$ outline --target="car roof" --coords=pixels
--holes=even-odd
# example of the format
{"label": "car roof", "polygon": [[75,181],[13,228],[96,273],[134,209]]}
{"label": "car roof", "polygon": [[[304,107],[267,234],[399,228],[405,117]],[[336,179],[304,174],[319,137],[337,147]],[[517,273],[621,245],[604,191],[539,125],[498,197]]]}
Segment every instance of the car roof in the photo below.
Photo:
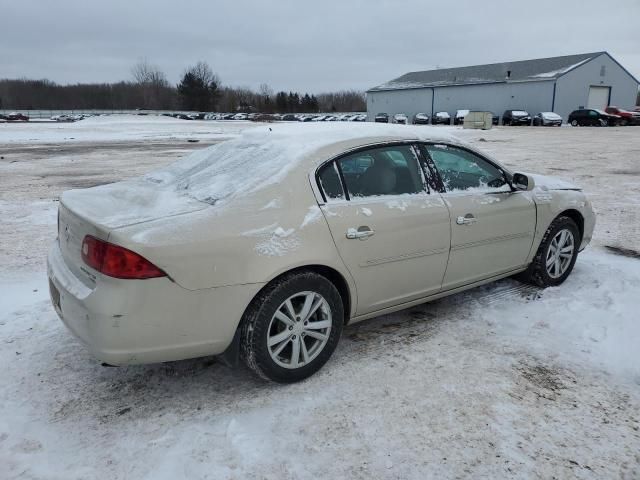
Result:
{"label": "car roof", "polygon": [[[276,189],[280,196],[286,193],[280,185],[288,177],[296,177],[300,180],[311,173],[325,161],[355,149],[387,142],[408,141],[426,141],[464,145],[461,141],[439,129],[429,129],[404,125],[395,125],[368,123],[344,123],[330,124],[310,123],[276,124],[247,129],[236,138],[212,146],[194,153],[161,170],[146,175],[146,180],[160,186],[166,186],[203,201],[214,203],[224,203],[241,195],[249,195],[262,190]],[[302,180],[292,183],[302,185]]]}

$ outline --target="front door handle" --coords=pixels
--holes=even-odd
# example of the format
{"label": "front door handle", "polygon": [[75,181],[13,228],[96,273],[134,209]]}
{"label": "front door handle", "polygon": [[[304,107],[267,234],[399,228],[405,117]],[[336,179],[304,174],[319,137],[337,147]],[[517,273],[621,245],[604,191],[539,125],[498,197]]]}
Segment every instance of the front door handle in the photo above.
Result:
{"label": "front door handle", "polygon": [[373,236],[375,232],[370,227],[366,226],[361,226],[357,229],[352,227],[347,229],[346,235],[347,239],[359,239],[363,240]]}
{"label": "front door handle", "polygon": [[455,222],[459,225],[472,225],[476,223],[477,221],[473,214],[468,213],[464,216],[458,216]]}

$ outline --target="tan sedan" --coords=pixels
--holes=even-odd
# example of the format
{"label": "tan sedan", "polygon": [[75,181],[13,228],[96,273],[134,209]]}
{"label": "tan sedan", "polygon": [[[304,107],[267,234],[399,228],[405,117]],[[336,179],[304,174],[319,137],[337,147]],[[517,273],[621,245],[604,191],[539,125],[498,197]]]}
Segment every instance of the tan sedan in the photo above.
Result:
{"label": "tan sedan", "polygon": [[579,188],[557,179],[511,172],[495,160],[436,129],[367,124],[308,124],[261,127],[246,132],[239,138],[202,150],[163,170],[132,180],[62,194],[59,211],[58,237],[49,254],[48,267],[52,303],[63,322],[102,362],[115,365],[169,361],[216,354],[233,363],[240,358],[260,376],[280,382],[298,381],[314,373],[329,359],[339,340],[343,325],[405,308],[515,274],[539,286],[560,285],[571,272],[579,251],[590,242],[595,220],[591,205]]}

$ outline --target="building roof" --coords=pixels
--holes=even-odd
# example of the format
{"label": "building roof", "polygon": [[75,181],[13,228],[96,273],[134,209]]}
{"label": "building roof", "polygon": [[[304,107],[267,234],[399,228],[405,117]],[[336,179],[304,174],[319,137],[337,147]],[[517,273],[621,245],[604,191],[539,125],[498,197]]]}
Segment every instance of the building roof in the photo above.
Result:
{"label": "building roof", "polygon": [[412,72],[370,89],[369,92],[389,90],[396,90],[417,88],[507,82],[549,81],[557,78],[587,62],[607,52],[597,52],[537,59],[472,66]]}

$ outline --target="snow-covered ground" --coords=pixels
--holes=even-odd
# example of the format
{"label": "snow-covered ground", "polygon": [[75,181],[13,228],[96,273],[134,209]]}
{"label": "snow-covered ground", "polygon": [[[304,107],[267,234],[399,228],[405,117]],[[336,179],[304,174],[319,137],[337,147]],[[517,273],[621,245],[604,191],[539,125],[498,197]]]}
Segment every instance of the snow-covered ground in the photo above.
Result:
{"label": "snow-covered ground", "polygon": [[[85,120],[74,124],[0,125],[0,324],[0,478],[110,478],[114,479],[233,478],[303,479],[314,478],[409,479],[442,478],[640,478],[640,259],[632,256],[640,250],[640,128],[500,128],[485,132],[450,129],[520,170],[560,176],[585,187],[599,214],[593,245],[580,255],[573,274],[562,287],[540,290],[507,280],[347,328],[334,357],[317,375],[300,384],[285,386],[262,383],[243,369],[231,370],[210,358],[148,366],[105,368],[94,361],[60,323],[48,301],[44,256],[55,235],[56,197],[65,189],[115,181],[162,166],[198,147],[232,136],[249,124],[126,117],[119,128],[117,118]],[[611,254],[604,246],[626,249],[629,256]]]}
{"label": "snow-covered ground", "polygon": [[50,122],[36,123],[12,123],[2,124],[0,130],[0,144],[18,144],[29,145],[47,143],[65,144],[72,142],[135,141],[142,140],[153,141],[171,139],[187,139],[206,140],[217,139],[223,136],[231,137],[254,124],[246,121],[221,122],[215,121],[193,121],[177,119],[172,117],[160,116],[111,115],[107,116],[90,117],[77,122],[69,123]]}

